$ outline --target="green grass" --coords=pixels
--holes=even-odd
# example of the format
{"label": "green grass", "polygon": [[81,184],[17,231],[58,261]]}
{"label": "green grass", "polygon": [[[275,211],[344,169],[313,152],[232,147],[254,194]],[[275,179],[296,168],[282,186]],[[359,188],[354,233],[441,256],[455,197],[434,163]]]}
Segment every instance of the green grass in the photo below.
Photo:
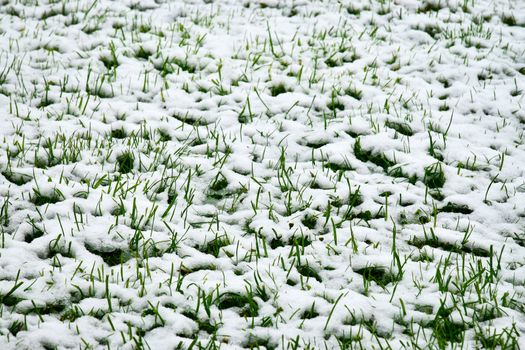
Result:
{"label": "green grass", "polygon": [[32,180],[32,177],[28,175],[23,174],[10,171],[6,171],[2,172],[2,174],[8,181],[19,186],[20,186],[24,185]]}
{"label": "green grass", "polygon": [[110,266],[115,266],[124,263],[130,259],[130,253],[122,249],[118,248],[110,249],[105,248],[102,250],[86,243],[86,249],[91,253],[101,257],[104,262]]}
{"label": "green grass", "polygon": [[43,193],[39,191],[41,190],[35,189],[33,190],[33,194],[31,198],[32,203],[36,205],[37,206],[41,206],[47,204],[54,204],[62,201],[66,199],[65,198],[61,191],[55,188],[51,193]]}
{"label": "green grass", "polygon": [[360,139],[355,140],[353,152],[357,159],[363,162],[370,162],[386,170],[390,167],[396,164],[391,161],[383,154],[374,154],[373,152],[365,150],[361,147]]}
{"label": "green grass", "polygon": [[299,265],[296,267],[299,274],[305,277],[309,278],[313,278],[319,282],[323,282],[318,272],[310,266],[308,265]]}
{"label": "green grass", "polygon": [[436,163],[429,166],[424,169],[424,177],[423,181],[426,186],[433,189],[438,188],[442,188],[445,183],[445,176],[442,167],[441,163]]}
{"label": "green grass", "polygon": [[309,214],[305,215],[301,221],[302,224],[308,228],[312,230],[316,228],[317,224],[317,217],[314,215]]}
{"label": "green grass", "polygon": [[281,94],[287,93],[288,91],[285,85],[283,84],[278,84],[270,86],[270,93],[273,97],[277,96]]}
{"label": "green grass", "polygon": [[444,206],[439,209],[439,212],[452,213],[458,213],[467,215],[472,213],[474,211],[466,205],[462,205],[450,202],[447,202]]}
{"label": "green grass", "polygon": [[237,308],[241,309],[240,314],[241,316],[252,317],[256,317],[259,311],[259,307],[252,297],[237,293],[231,292],[221,293],[216,302],[218,308],[221,310],[233,308]]}
{"label": "green grass", "polygon": [[134,162],[135,158],[132,152],[125,152],[117,157],[117,163],[118,171],[123,174],[126,174],[132,172],[134,167]]}
{"label": "green grass", "polygon": [[221,248],[230,245],[231,243],[227,236],[225,235],[223,236],[219,236],[210,241],[203,247],[202,252],[208,254],[218,257]]}
{"label": "green grass", "polygon": [[385,286],[391,283],[399,281],[397,276],[389,272],[386,268],[382,267],[374,266],[368,266],[370,267],[365,267],[354,271],[362,276],[364,280],[373,281],[381,286]]}
{"label": "green grass", "polygon": [[388,120],[385,122],[385,126],[389,128],[393,129],[399,133],[406,136],[413,136],[414,134],[413,130],[412,129],[408,123],[399,122]]}
{"label": "green grass", "polygon": [[111,130],[111,138],[119,139],[123,139],[127,137],[125,130],[122,128],[118,129],[115,129]]}

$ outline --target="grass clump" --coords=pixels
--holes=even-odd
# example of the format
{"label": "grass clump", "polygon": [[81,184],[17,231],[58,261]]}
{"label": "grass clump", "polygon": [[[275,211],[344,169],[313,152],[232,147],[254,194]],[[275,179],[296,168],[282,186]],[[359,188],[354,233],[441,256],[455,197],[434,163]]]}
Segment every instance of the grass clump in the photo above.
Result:
{"label": "grass clump", "polygon": [[182,59],[174,58],[173,61],[174,64],[178,66],[182,70],[191,74],[195,73],[195,72],[197,68],[195,65],[189,63],[187,59],[188,58]]}
{"label": "grass clump", "polygon": [[325,140],[314,140],[316,141],[312,141],[306,142],[306,144],[305,145],[310,148],[317,149],[318,149],[329,144],[329,141]]}
{"label": "grass clump", "polygon": [[27,330],[27,328],[24,322],[16,320],[9,325],[8,330],[13,336],[16,336],[19,332],[23,330]]}
{"label": "grass clump", "polygon": [[356,219],[356,218],[364,221],[367,223],[372,220],[379,219],[383,217],[381,210],[377,211],[374,215],[370,210],[364,210],[366,211],[362,211],[355,213],[351,213],[348,218],[351,219]]}
{"label": "grass clump", "polygon": [[307,265],[299,265],[296,267],[299,274],[305,277],[317,279],[316,280],[319,282],[323,281],[317,271],[312,268],[311,266]]}
{"label": "grass clump", "polygon": [[248,295],[248,296],[233,292],[226,292],[221,294],[216,302],[217,303],[217,307],[221,310],[232,308],[240,308],[240,315],[244,317],[256,317],[260,308],[253,298],[252,294]]}
{"label": "grass clump", "polygon": [[445,176],[442,167],[441,163],[435,163],[425,168],[423,183],[429,188],[442,188],[445,183]]}
{"label": "grass clump", "polygon": [[423,31],[430,35],[433,39],[436,39],[437,37],[442,31],[439,25],[433,25],[429,24],[424,27]]}
{"label": "grass clump", "polygon": [[143,48],[145,47],[141,46],[140,46],[138,50],[135,53],[135,58],[139,59],[148,60],[149,57],[152,56],[153,52],[150,51]]}
{"label": "grass clump", "polygon": [[67,309],[61,314],[60,318],[61,322],[66,320],[70,322],[74,322],[77,319],[85,315],[83,311],[77,306],[75,305]]}
{"label": "grass clump", "polygon": [[518,341],[520,334],[514,325],[509,328],[504,328],[499,332],[495,329],[492,331],[488,330],[484,330],[479,326],[477,327],[476,334],[476,342],[481,346],[478,348],[485,349],[520,349],[520,344],[519,346]]}
{"label": "grass clump", "polygon": [[320,315],[315,309],[315,303],[316,302],[312,303],[311,307],[302,313],[301,318],[302,319],[312,319],[317,317]]}
{"label": "grass clump", "polygon": [[509,26],[517,26],[518,24],[514,15],[510,14],[503,14],[501,17],[501,22]]}
{"label": "grass clump", "polygon": [[224,175],[220,174],[218,175],[217,175],[213,182],[211,184],[209,188],[211,191],[215,191],[215,192],[224,190],[228,186],[228,182]]}
{"label": "grass clump", "polygon": [[207,192],[208,197],[218,200],[222,199],[228,195],[226,188],[228,187],[228,183],[227,179],[223,175],[219,173],[214,179],[211,184],[210,183],[208,194]]}
{"label": "grass clump", "polygon": [[123,139],[127,137],[125,130],[122,128],[118,128],[120,129],[115,129],[111,130],[111,138],[119,139]]}
{"label": "grass clump", "polygon": [[388,174],[390,176],[400,178],[406,178],[410,184],[411,184],[415,185],[418,179],[416,174],[409,175],[404,172],[401,166],[396,166],[389,169]]}
{"label": "grass clump", "polygon": [[453,322],[450,316],[452,312],[452,308],[447,308],[442,304],[439,309],[434,319],[427,324],[427,328],[428,327],[432,328],[433,336],[436,341],[439,348],[441,349],[445,349],[449,343],[462,343],[464,336],[464,332],[466,329],[466,324],[460,324]]}
{"label": "grass clump", "polygon": [[117,161],[118,171],[122,174],[130,173],[133,169],[134,163],[134,155],[130,152],[125,152],[117,157]]}
{"label": "grass clump", "polygon": [[350,87],[345,90],[345,94],[359,101],[362,99],[362,90],[360,90],[355,87]]}
{"label": "grass clump", "polygon": [[202,252],[208,254],[215,256],[213,257],[218,257],[221,248],[230,245],[231,243],[229,239],[226,235],[221,235],[223,236],[219,236],[214,239],[210,241],[203,247]]}
{"label": "grass clump", "polygon": [[454,244],[440,241],[434,234],[421,238],[414,238],[408,243],[420,249],[425,246],[429,246],[433,248],[438,248],[447,251],[457,253],[461,253],[462,251],[461,246]]}
{"label": "grass clump", "polygon": [[360,138],[358,138],[354,144],[354,154],[358,160],[365,162],[371,162],[379,166],[385,170],[396,164],[391,161],[383,154],[374,154],[370,151],[365,150],[361,147]]}
{"label": "grass clump", "polygon": [[347,162],[346,161],[344,162],[337,163],[333,162],[329,162],[324,164],[324,167],[329,169],[336,173],[341,172],[347,171],[354,170],[351,165]]}
{"label": "grass clump", "polygon": [[399,219],[400,224],[404,225],[417,223],[419,224],[423,224],[423,225],[429,222],[430,222],[431,218],[430,219],[429,215],[418,209],[414,215],[409,215],[407,216],[406,212],[400,212],[398,221]]}
{"label": "grass clump", "polygon": [[464,253],[471,254],[482,257],[488,257],[492,254],[488,251],[480,247],[473,247],[466,245],[467,241],[465,240],[462,242],[456,243],[444,242],[439,239],[432,228],[430,230],[430,234],[425,233],[424,238],[419,238],[415,237],[411,239],[408,243],[420,249],[426,246],[458,254],[462,254]]}
{"label": "grass clump", "polygon": [[306,214],[301,221],[302,224],[306,227],[312,230],[313,228],[314,230],[317,225],[317,217],[314,215],[310,214]]}
{"label": "grass clump", "polygon": [[105,55],[100,57],[100,60],[108,71],[115,68],[119,66],[119,62],[118,62],[117,58],[110,55]]}
{"label": "grass clump", "polygon": [[62,201],[66,199],[65,198],[61,191],[55,188],[51,193],[47,194],[42,193],[39,189],[34,189],[33,195],[31,198],[32,203],[36,205],[36,206],[40,206],[46,204],[54,204]]}
{"label": "grass clump", "polygon": [[219,329],[219,324],[209,322],[211,321],[209,320],[202,320],[197,316],[195,312],[191,311],[183,311],[182,314],[183,315],[191,319],[196,322],[200,331],[203,331],[209,334],[216,334],[216,333]]}
{"label": "grass clump", "polygon": [[2,172],[2,174],[8,181],[19,186],[21,186],[31,181],[32,177],[31,176],[19,173],[15,173],[11,171],[6,171]]}
{"label": "grass clump", "polygon": [[31,231],[30,232],[25,234],[24,239],[25,243],[31,243],[33,240],[43,236],[46,233],[39,226],[38,227],[32,218],[27,221],[31,227]]}
{"label": "grass clump", "polygon": [[327,106],[328,109],[334,112],[337,110],[344,110],[345,108],[344,104],[337,98],[337,92],[334,90],[333,90],[331,95],[331,99],[328,101]]}
{"label": "grass clump", "polygon": [[266,337],[257,336],[252,334],[249,334],[247,339],[243,344],[244,347],[248,349],[260,349],[273,350],[277,349],[277,346],[273,344],[270,338]]}
{"label": "grass clump", "polygon": [[466,214],[470,214],[474,211],[466,205],[462,205],[454,203],[448,202],[447,203],[447,204],[441,208],[440,207],[439,212],[454,213]]}
{"label": "grass clump", "polygon": [[311,240],[307,237],[303,235],[298,236],[294,235],[288,240],[288,245],[296,245],[303,248],[308,246],[312,244]]}
{"label": "grass clump", "polygon": [[284,93],[287,93],[288,91],[285,86],[285,85],[281,83],[280,84],[272,85],[270,88],[270,92],[272,97],[273,96],[274,97]]}
{"label": "grass clump", "polygon": [[439,1],[425,1],[423,5],[418,8],[417,11],[419,13],[439,12],[442,8],[441,2]]}
{"label": "grass clump", "polygon": [[208,124],[205,119],[193,116],[190,116],[188,112],[184,115],[174,114],[173,117],[174,118],[185,124],[191,125],[191,126],[195,127]]}
{"label": "grass clump", "polygon": [[361,205],[364,201],[359,189],[350,194],[348,200],[348,205],[351,207],[355,207]]}
{"label": "grass clump", "polygon": [[164,142],[171,141],[172,138],[169,133],[165,130],[161,129],[157,129],[157,131],[159,139],[160,142]]}
{"label": "grass clump", "polygon": [[404,135],[407,136],[413,136],[414,134],[413,130],[412,129],[408,123],[399,122],[387,120],[384,125],[389,128],[393,129],[399,133]]}
{"label": "grass clump", "polygon": [[44,235],[44,231],[35,226],[33,226],[31,233],[25,235],[24,240],[26,243],[30,243],[34,240],[43,236]]}
{"label": "grass clump", "polygon": [[89,244],[86,244],[85,247],[89,252],[98,256],[102,258],[105,263],[110,266],[114,266],[119,265],[129,260],[131,256],[130,256],[129,252],[119,248],[105,247],[104,249],[100,249]]}
{"label": "grass clump", "polygon": [[281,238],[274,238],[270,241],[270,245],[271,249],[275,249],[279,247],[284,247],[285,245],[285,244]]}
{"label": "grass clump", "polygon": [[378,266],[369,266],[354,271],[361,275],[367,281],[372,281],[376,282],[380,286],[385,286],[390,283],[398,281],[397,276],[388,271],[386,268]]}

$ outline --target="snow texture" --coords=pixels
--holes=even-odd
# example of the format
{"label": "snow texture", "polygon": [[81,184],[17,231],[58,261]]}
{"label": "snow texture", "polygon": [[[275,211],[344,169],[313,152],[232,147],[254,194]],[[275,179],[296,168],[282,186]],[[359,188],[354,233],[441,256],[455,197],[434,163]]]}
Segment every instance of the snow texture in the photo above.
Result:
{"label": "snow texture", "polygon": [[0,4],[0,349],[353,349],[525,348],[525,2],[498,0],[289,1],[186,0],[182,1],[2,0]]}

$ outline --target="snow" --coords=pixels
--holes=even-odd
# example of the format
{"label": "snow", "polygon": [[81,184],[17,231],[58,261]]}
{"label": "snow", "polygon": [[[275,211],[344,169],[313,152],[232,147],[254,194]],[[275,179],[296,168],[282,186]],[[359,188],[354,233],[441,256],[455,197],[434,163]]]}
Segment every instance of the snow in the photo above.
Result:
{"label": "snow", "polygon": [[195,0],[173,1],[6,1],[0,7],[0,349],[94,348],[150,349],[203,348],[215,344],[225,349],[269,348],[401,348],[486,347],[493,341],[502,348],[525,348],[525,162],[523,97],[525,89],[525,6],[521,2],[477,0],[473,1],[273,1]]}

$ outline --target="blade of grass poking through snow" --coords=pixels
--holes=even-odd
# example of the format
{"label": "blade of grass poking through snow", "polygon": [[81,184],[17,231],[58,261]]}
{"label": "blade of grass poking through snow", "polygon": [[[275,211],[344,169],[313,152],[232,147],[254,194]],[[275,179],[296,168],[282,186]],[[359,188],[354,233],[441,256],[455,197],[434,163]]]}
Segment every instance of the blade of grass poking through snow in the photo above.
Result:
{"label": "blade of grass poking through snow", "polygon": [[498,177],[499,176],[499,172],[497,175],[492,178],[488,186],[487,187],[487,191],[486,189],[485,194],[483,202],[486,204],[490,204],[490,201],[488,201],[488,194],[491,187]]}
{"label": "blade of grass poking through snow", "polygon": [[325,324],[323,329],[325,332],[327,328],[331,318],[332,318],[333,312],[334,312],[336,307],[340,300],[346,293],[341,293],[337,299],[335,301],[328,316]]}
{"label": "blade of grass poking through snow", "polygon": [[7,301],[10,296],[20,287],[23,285],[23,282],[16,282],[15,280],[15,283],[13,287],[6,293],[4,295],[0,296],[0,298],[2,302]]}

